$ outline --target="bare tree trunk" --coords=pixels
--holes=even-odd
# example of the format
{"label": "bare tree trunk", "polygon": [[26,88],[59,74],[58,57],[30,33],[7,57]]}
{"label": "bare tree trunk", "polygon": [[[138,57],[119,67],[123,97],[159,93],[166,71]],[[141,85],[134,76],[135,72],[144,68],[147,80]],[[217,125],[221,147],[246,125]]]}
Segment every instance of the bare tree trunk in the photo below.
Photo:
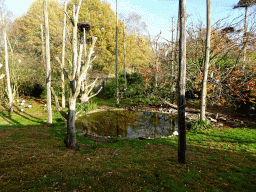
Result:
{"label": "bare tree trunk", "polygon": [[47,0],[44,0],[44,18],[45,26],[46,50],[46,78],[47,96],[47,126],[50,126],[52,123],[52,117],[51,100],[51,73],[50,56],[50,49],[49,34],[48,17],[47,4]]}
{"label": "bare tree trunk", "polygon": [[210,49],[211,31],[211,0],[207,0],[207,28],[206,41],[205,52],[205,56],[203,78],[202,92],[201,97],[200,119],[204,121],[205,121],[205,117],[206,103],[207,89],[206,91],[207,85],[208,69],[209,65]]}
{"label": "bare tree trunk", "polygon": [[245,17],[244,30],[244,34],[243,41],[244,45],[243,56],[243,64],[242,68],[244,72],[245,67],[246,57],[246,48],[247,36],[246,32],[247,34],[247,29],[248,25],[247,27],[248,19],[248,7],[250,6],[246,6],[245,11]]}
{"label": "bare tree trunk", "polygon": [[118,0],[116,0],[116,102],[118,106],[119,103],[119,97],[118,82]]}
{"label": "bare tree trunk", "polygon": [[42,57],[43,61],[44,67],[46,67],[45,54],[45,49],[44,44],[45,46],[44,39],[43,30],[43,26],[41,23],[41,34],[42,48],[42,55],[43,59]]}
{"label": "bare tree trunk", "polygon": [[[76,78],[76,74],[78,62],[77,63],[78,58],[77,49],[77,30],[78,16],[78,12],[76,12],[76,8],[74,4],[73,9],[73,31],[72,48],[73,52],[72,63],[72,72],[70,86],[70,91],[69,104],[68,117],[67,132],[69,136],[69,147],[72,148],[76,148],[77,146],[76,136],[75,131],[75,119],[76,101],[76,97],[77,99],[76,92],[77,87]],[[79,2],[78,10],[79,8],[80,10],[81,0]]]}
{"label": "bare tree trunk", "polygon": [[[63,111],[59,105],[58,98],[52,87],[52,92],[54,96],[57,109],[61,114],[67,121],[67,136],[64,141],[67,147],[73,149],[77,148],[78,146],[76,139],[75,127],[76,107],[76,100],[80,92],[81,94],[80,100],[85,103],[92,97],[98,94],[100,90],[95,94],[92,95],[90,94],[94,87],[97,80],[97,78],[93,83],[88,86],[86,81],[88,70],[91,66],[92,63],[96,57],[95,55],[91,60],[93,52],[94,47],[97,39],[96,37],[92,37],[92,43],[87,53],[86,47],[86,43],[85,28],[84,31],[84,45],[80,43],[79,50],[79,55],[77,48],[77,30],[78,16],[81,5],[82,0],[79,0],[77,10],[75,4],[73,7],[73,17],[72,21],[73,29],[73,35],[72,46],[73,50],[72,65],[72,74],[68,75],[61,62],[57,56],[56,58],[60,65],[63,73],[65,77],[70,83],[70,88],[69,105],[68,114]],[[85,56],[84,65],[81,64],[82,60],[83,50],[85,51]]]}
{"label": "bare tree trunk", "polygon": [[178,90],[178,114],[179,118],[178,123],[179,132],[178,149],[178,162],[181,163],[185,163],[186,142],[186,135],[185,114],[185,107],[186,103],[185,99],[186,79],[186,0],[179,0],[180,24],[180,28],[179,57],[179,69]]}
{"label": "bare tree trunk", "polygon": [[[65,14],[67,7],[67,2],[65,2],[64,5],[64,17],[63,24],[64,22],[63,31],[63,38],[62,43],[63,41],[62,54],[62,68],[64,68],[65,62],[65,43],[66,27],[66,14]],[[61,79],[62,95],[62,108],[65,108],[65,82],[64,75],[65,74],[61,73]]]}
{"label": "bare tree trunk", "polygon": [[12,112],[13,112],[13,99],[11,86],[10,79],[9,71],[8,58],[8,52],[7,37],[6,33],[5,18],[2,8],[1,10],[2,16],[1,14],[2,20],[2,24],[3,34],[5,50],[5,63],[6,75],[7,85],[9,101],[9,111]]}

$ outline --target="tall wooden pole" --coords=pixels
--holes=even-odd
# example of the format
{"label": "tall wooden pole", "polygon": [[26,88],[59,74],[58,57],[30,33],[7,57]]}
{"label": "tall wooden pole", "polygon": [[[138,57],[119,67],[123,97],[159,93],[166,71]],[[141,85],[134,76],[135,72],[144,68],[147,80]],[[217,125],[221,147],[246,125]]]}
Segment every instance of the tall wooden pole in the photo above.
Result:
{"label": "tall wooden pole", "polygon": [[42,56],[44,67],[46,68],[45,53],[45,46],[44,37],[43,26],[41,23],[41,34],[42,48]]}
{"label": "tall wooden pole", "polygon": [[118,0],[116,0],[116,102],[118,106],[119,103],[119,97],[118,82]]}
{"label": "tall wooden pole", "polygon": [[206,37],[205,54],[204,68],[203,75],[203,82],[202,89],[201,100],[200,117],[201,120],[205,121],[206,117],[205,119],[206,102],[207,90],[206,91],[207,85],[208,69],[209,65],[210,49],[211,30],[211,0],[207,0],[207,32]]}
{"label": "tall wooden pole", "polygon": [[125,94],[126,96],[126,91],[127,87],[126,82],[126,51],[125,36],[125,21],[123,21],[123,31],[124,45],[124,82],[125,80],[124,89]]}
{"label": "tall wooden pole", "polygon": [[179,39],[180,33],[179,35],[180,29],[180,10],[178,10],[178,16],[177,23],[176,38],[176,42],[175,57],[176,62],[178,59],[177,60],[178,55],[178,51],[177,50],[179,46]]}
{"label": "tall wooden pole", "polygon": [[47,124],[49,127],[52,123],[52,117],[51,100],[51,73],[50,56],[50,49],[49,34],[48,17],[47,4],[47,0],[44,0],[44,11],[45,29],[45,35],[46,41],[45,39],[46,45],[46,78],[47,96]]}
{"label": "tall wooden pole", "polygon": [[185,113],[185,107],[186,103],[185,98],[186,78],[186,0],[179,0],[180,24],[180,29],[179,50],[179,67],[178,88],[178,114],[179,118],[178,123],[179,132],[178,147],[178,162],[181,163],[185,163],[186,142]]}
{"label": "tall wooden pole", "polygon": [[173,72],[174,66],[173,68],[174,60],[174,51],[175,53],[174,46],[175,48],[174,41],[174,17],[172,17],[172,48],[171,63],[171,78],[172,78],[174,74]]}
{"label": "tall wooden pole", "polygon": [[[63,41],[62,52],[62,64],[61,62],[62,68],[64,68],[65,62],[65,43],[66,27],[66,14],[65,14],[67,7],[67,2],[65,2],[64,5],[64,17],[63,24],[64,22],[63,31],[63,38],[62,43]],[[62,95],[62,108],[65,108],[65,82],[64,75],[65,74],[61,73],[61,79]]]}
{"label": "tall wooden pole", "polygon": [[13,97],[11,88],[10,77],[9,71],[8,56],[8,50],[7,39],[6,30],[5,17],[3,11],[3,9],[1,9],[2,25],[3,33],[5,52],[5,64],[6,74],[7,86],[9,101],[9,112],[13,112]]}

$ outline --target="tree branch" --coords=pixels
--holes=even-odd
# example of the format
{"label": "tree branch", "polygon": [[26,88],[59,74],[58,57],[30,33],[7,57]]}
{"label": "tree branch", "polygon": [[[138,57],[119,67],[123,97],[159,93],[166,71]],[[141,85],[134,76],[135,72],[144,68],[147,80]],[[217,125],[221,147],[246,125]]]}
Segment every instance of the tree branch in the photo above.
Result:
{"label": "tree branch", "polygon": [[51,91],[54,97],[55,103],[55,105],[57,109],[63,117],[67,120],[68,120],[68,115],[63,111],[62,107],[60,107],[59,103],[58,98],[53,88],[51,86]]}
{"label": "tree branch", "polygon": [[65,70],[62,66],[62,64],[59,58],[60,57],[55,57],[56,61],[57,60],[61,67],[61,69],[65,77],[70,81],[70,77],[69,76]]}

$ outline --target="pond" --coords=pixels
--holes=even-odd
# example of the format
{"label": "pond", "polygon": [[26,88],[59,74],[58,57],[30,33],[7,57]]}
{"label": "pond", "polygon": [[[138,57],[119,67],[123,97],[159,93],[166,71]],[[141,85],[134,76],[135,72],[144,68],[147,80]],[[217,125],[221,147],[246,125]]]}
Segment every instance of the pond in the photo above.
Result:
{"label": "pond", "polygon": [[178,131],[178,123],[177,119],[174,119],[171,115],[153,112],[142,112],[122,110],[123,111],[111,111],[97,112],[86,115],[79,118],[76,122],[76,126],[78,129],[82,129],[87,133],[91,134],[91,133],[95,134],[99,136],[110,136],[115,137],[138,138],[140,137],[145,138],[155,138],[172,135],[173,131]]}

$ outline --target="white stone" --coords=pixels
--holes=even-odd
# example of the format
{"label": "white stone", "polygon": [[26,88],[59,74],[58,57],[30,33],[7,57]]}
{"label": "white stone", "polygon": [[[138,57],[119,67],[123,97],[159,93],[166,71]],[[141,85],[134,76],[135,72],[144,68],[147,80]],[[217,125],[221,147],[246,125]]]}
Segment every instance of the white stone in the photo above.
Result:
{"label": "white stone", "polygon": [[175,131],[174,130],[173,135],[177,135],[176,136],[179,134],[177,133],[179,132]]}

